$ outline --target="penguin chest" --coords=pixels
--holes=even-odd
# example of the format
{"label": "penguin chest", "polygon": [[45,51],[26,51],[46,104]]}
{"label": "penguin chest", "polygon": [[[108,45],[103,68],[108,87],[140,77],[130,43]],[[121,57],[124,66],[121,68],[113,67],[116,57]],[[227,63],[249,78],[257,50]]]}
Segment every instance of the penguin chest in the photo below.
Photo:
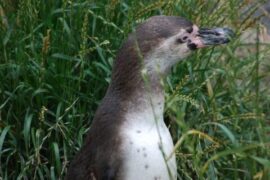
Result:
{"label": "penguin chest", "polygon": [[163,121],[163,118],[159,118],[155,120],[154,116],[149,115],[152,114],[147,112],[144,114],[134,114],[134,117],[132,114],[128,115],[128,119],[123,125],[121,134],[123,138],[122,147],[124,167],[123,171],[124,179],[133,180],[139,180],[137,179],[146,180],[177,180],[176,160],[174,156],[168,160],[167,157],[172,153],[173,149],[173,144],[171,136],[168,129]]}

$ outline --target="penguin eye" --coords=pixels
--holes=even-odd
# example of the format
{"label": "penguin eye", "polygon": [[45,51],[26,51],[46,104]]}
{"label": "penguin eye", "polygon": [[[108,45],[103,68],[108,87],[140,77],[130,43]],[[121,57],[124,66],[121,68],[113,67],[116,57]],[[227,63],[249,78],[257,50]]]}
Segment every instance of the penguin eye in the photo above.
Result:
{"label": "penguin eye", "polygon": [[191,33],[193,32],[193,27],[188,27],[190,28],[186,29],[186,32]]}
{"label": "penguin eye", "polygon": [[185,43],[188,38],[187,36],[183,36],[185,37],[177,38],[176,42],[177,44],[181,44]]}
{"label": "penguin eye", "polygon": [[177,44],[183,44],[184,42],[182,38],[177,38],[176,41]]}

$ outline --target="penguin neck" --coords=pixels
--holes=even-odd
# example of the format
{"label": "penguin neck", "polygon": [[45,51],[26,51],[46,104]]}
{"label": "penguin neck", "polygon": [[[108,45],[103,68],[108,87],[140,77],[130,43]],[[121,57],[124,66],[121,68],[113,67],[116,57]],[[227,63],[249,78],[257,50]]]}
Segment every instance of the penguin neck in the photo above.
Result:
{"label": "penguin neck", "polygon": [[163,113],[164,101],[164,91],[162,83],[162,78],[152,74],[141,75],[143,74],[139,73],[133,76],[125,76],[124,81],[120,82],[124,79],[118,79],[117,82],[112,81],[110,86],[107,92],[107,95],[113,96],[117,98],[121,103],[126,110],[127,111],[133,111],[139,113],[146,109],[148,110],[152,109],[156,111],[157,109]]}
{"label": "penguin neck", "polygon": [[106,96],[115,97],[114,100],[117,100],[121,110],[124,114],[132,114],[131,118],[125,119],[128,121],[134,121],[138,122],[144,121],[144,123],[152,124],[158,119],[161,123],[163,120],[163,114],[165,98],[164,97],[164,91],[163,86],[161,82],[162,78],[156,74],[150,74],[142,75],[141,68],[137,68],[136,69],[136,65],[132,70],[119,70],[119,73],[125,73],[118,76],[112,75],[112,81],[108,90]]}
{"label": "penguin neck", "polygon": [[135,117],[140,115],[143,117],[148,113],[154,114],[156,117],[157,115],[159,119],[163,119],[164,102],[164,90],[162,80],[165,74],[159,73],[154,62],[161,59],[155,59],[158,57],[152,56],[153,52],[148,44],[141,44],[139,40],[137,45],[136,42],[131,35],[119,51],[115,60],[112,71],[111,82],[106,95],[108,100],[112,97],[117,103],[121,109],[121,114],[128,114],[135,113]]}

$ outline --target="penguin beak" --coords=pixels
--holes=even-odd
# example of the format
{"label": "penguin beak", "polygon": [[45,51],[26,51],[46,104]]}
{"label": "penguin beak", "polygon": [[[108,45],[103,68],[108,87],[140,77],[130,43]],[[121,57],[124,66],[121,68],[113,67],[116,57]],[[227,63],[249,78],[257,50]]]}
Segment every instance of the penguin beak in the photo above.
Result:
{"label": "penguin beak", "polygon": [[211,46],[223,44],[229,43],[231,39],[235,36],[235,34],[231,29],[227,28],[200,28],[198,32],[198,37],[200,38],[201,42],[204,47],[207,46]]}

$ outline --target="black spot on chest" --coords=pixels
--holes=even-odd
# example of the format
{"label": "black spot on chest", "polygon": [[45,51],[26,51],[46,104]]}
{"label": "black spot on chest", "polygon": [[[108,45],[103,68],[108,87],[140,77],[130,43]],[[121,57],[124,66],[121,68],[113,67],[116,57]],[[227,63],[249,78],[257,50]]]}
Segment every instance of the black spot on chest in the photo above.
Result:
{"label": "black spot on chest", "polygon": [[147,163],[144,167],[146,168],[144,169],[148,169],[149,167],[149,165]]}

